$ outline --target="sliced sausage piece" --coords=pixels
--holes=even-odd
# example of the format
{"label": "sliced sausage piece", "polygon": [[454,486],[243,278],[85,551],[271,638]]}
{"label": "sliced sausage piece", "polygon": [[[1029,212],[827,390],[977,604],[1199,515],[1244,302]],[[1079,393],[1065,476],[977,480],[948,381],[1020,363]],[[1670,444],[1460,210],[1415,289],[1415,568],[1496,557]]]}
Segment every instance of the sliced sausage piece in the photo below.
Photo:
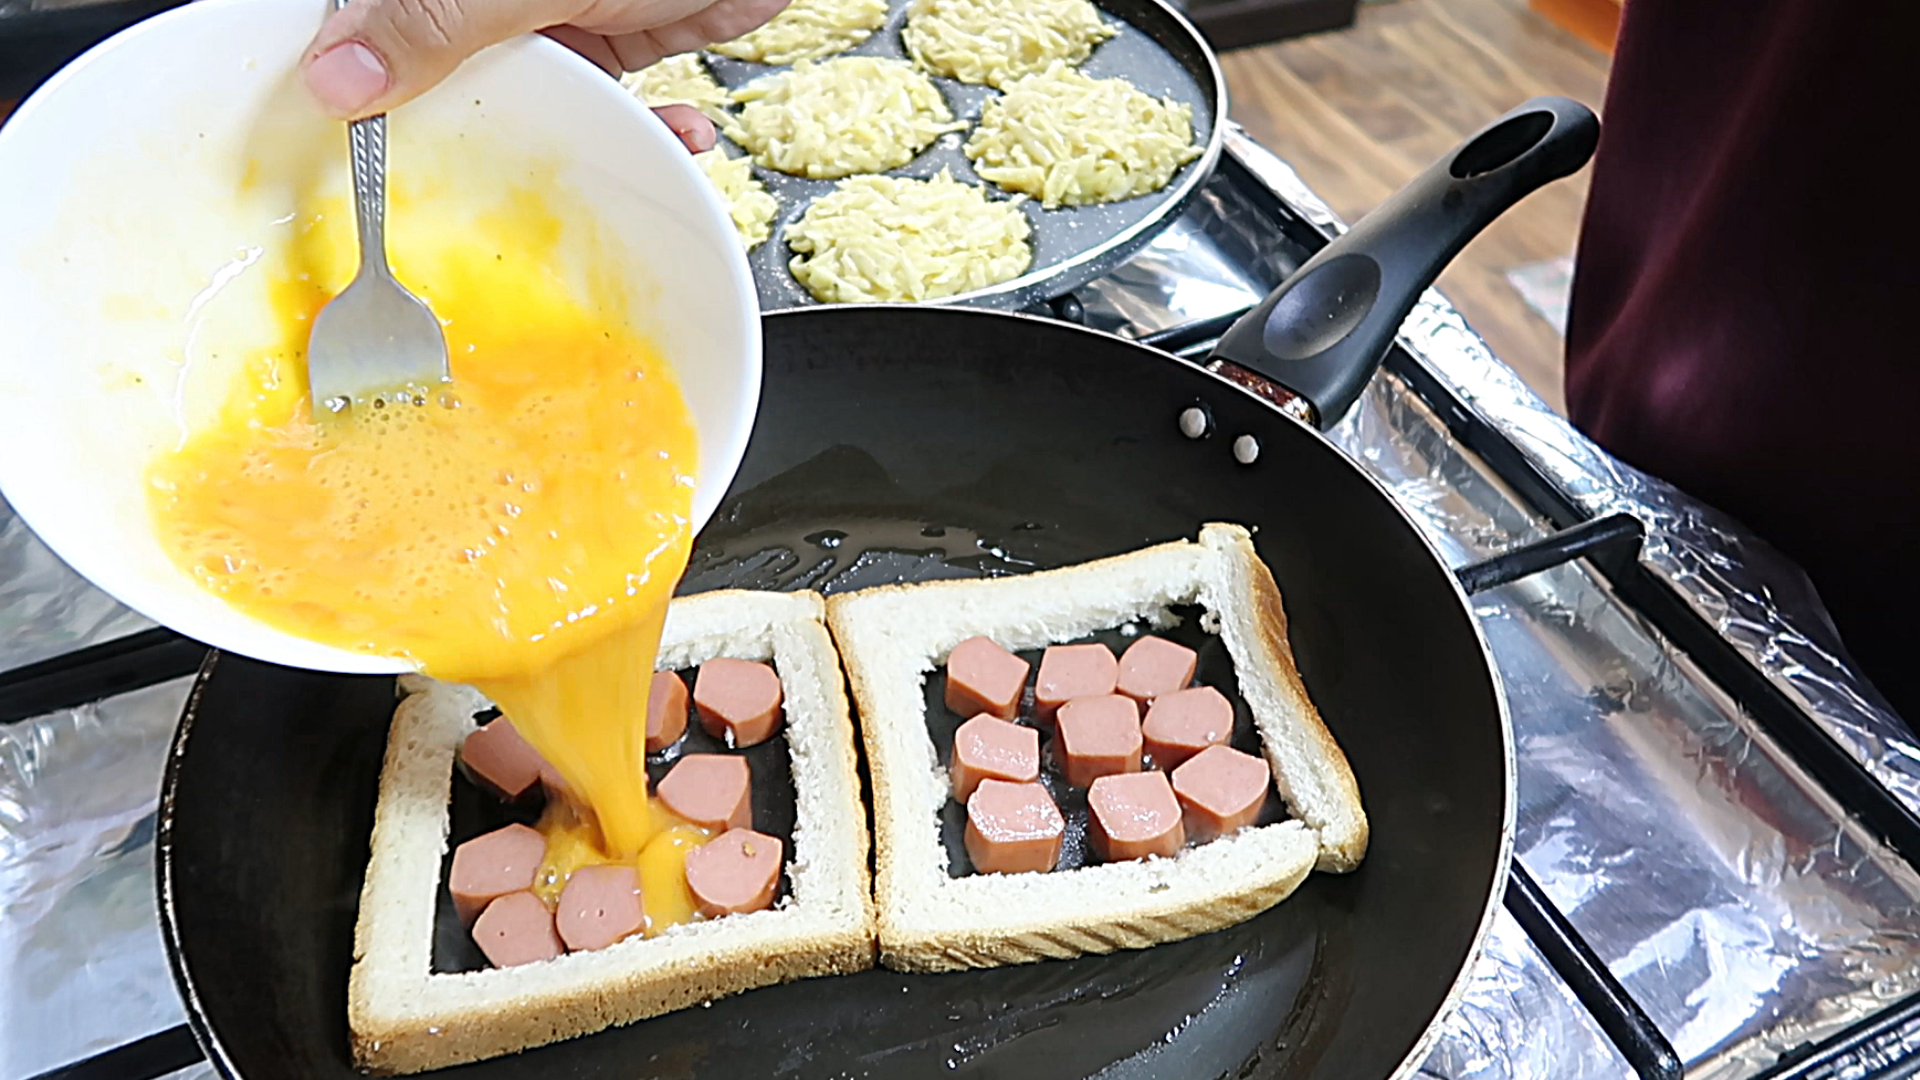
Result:
{"label": "sliced sausage piece", "polygon": [[1043,653],[1035,683],[1035,718],[1049,722],[1063,705],[1073,700],[1114,694],[1117,681],[1119,661],[1105,644],[1094,643],[1082,645],[1049,646]]}
{"label": "sliced sausage piece", "polygon": [[492,965],[502,968],[556,958],[565,952],[564,944],[556,931],[554,916],[535,894],[523,891],[506,894],[490,902],[472,925],[472,936]]}
{"label": "sliced sausage piece", "polygon": [[1138,707],[1132,699],[1115,693],[1099,697],[1077,698],[1059,709],[1054,747],[1056,763],[1069,783],[1077,788],[1088,788],[1097,778],[1111,774],[1140,772],[1143,742]]}
{"label": "sliced sausage piece", "polygon": [[725,739],[733,748],[745,748],[764,742],[778,732],[782,718],[782,687],[775,669],[768,664],[718,657],[702,663],[696,676],[692,697],[705,729],[712,737]]}
{"label": "sliced sausage piece", "polygon": [[965,802],[982,779],[990,778],[1012,782],[1035,781],[1039,774],[1040,758],[1037,731],[982,713],[961,725],[955,733],[949,769],[954,799]]}
{"label": "sliced sausage piece", "polygon": [[945,704],[951,710],[961,715],[968,716],[984,713],[1003,720],[1011,720],[1016,715],[1030,667],[1029,663],[982,635],[964,640],[950,652],[946,667]]}
{"label": "sliced sausage piece", "polygon": [[1186,832],[1197,842],[1203,842],[1238,830],[1254,822],[1263,806],[1270,778],[1268,763],[1261,758],[1222,745],[1208,747],[1172,771],[1172,788],[1182,807]]}
{"label": "sliced sausage piece", "polygon": [[1143,726],[1144,748],[1160,769],[1171,770],[1208,747],[1226,744],[1233,734],[1234,712],[1231,702],[1214,687],[1196,687],[1164,695],[1156,700],[1148,710]]}
{"label": "sliced sausage piece", "polygon": [[1154,856],[1173,857],[1185,842],[1181,808],[1164,772],[1149,772],[1104,776],[1095,781],[1089,791],[1089,836],[1094,850],[1106,861],[1123,861]]}
{"label": "sliced sausage piece", "polygon": [[746,758],[728,754],[687,754],[679,759],[657,785],[656,795],[665,808],[688,823],[714,832],[751,826],[751,774]]}
{"label": "sliced sausage piece", "polygon": [[540,832],[517,822],[464,842],[455,849],[448,875],[448,887],[462,922],[470,925],[492,901],[507,894],[530,889],[545,858],[546,843]]}
{"label": "sliced sausage piece", "polygon": [[677,673],[668,671],[654,673],[650,686],[645,743],[645,752],[654,753],[666,749],[681,737],[687,727],[689,696],[685,683]]}
{"label": "sliced sausage piece", "polygon": [[569,950],[580,951],[604,948],[643,931],[646,923],[639,881],[634,867],[626,864],[597,864],[577,868],[569,877],[557,905],[555,920],[559,935]]}
{"label": "sliced sausage piece", "polygon": [[1155,698],[1185,689],[1193,680],[1197,667],[1197,653],[1192,649],[1155,635],[1145,635],[1130,644],[1119,659],[1116,692],[1133,698],[1143,706],[1149,705]]}
{"label": "sliced sausage piece", "polygon": [[709,918],[758,911],[770,906],[777,892],[784,859],[784,845],[779,838],[743,828],[728,831],[688,853],[685,862],[687,882],[701,913]]}
{"label": "sliced sausage piece", "polygon": [[540,780],[546,761],[517,731],[508,718],[501,716],[469,733],[463,743],[460,758],[473,780],[503,799],[514,800],[528,793]]}
{"label": "sliced sausage piece", "polygon": [[967,801],[967,823],[964,835],[965,846],[976,873],[1046,872],[1053,869],[1059,857],[1065,825],[1063,816],[1044,786],[1037,782],[1015,783],[989,778],[982,780]]}

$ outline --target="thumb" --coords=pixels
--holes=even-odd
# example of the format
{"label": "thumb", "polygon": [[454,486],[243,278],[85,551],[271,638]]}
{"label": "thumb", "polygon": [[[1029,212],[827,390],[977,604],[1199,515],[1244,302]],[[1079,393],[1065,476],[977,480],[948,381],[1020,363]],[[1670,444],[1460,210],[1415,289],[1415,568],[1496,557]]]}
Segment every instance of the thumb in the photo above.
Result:
{"label": "thumb", "polygon": [[356,119],[385,112],[417,96],[446,77],[464,60],[490,45],[567,20],[576,14],[576,0],[353,0],[326,20],[302,59],[303,78],[324,109],[338,119]]}

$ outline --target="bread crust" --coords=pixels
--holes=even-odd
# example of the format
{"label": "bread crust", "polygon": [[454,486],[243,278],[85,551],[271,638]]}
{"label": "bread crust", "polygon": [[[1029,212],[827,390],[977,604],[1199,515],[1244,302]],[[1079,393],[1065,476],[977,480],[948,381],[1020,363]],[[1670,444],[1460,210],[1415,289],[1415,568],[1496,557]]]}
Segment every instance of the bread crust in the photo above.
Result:
{"label": "bread crust", "polygon": [[[1351,871],[1365,855],[1368,829],[1356,782],[1340,748],[1314,708],[1295,666],[1280,590],[1241,526],[1207,525],[1198,541],[1177,541],[1083,564],[1009,578],[876,587],[827,599],[827,621],[841,652],[856,704],[872,783],[880,962],[903,971],[937,971],[992,966],[1148,947],[1239,924],[1287,898],[1313,869]],[[1328,805],[1292,805],[1297,820],[1252,829],[1185,851],[1176,859],[1094,866],[1042,875],[948,877],[936,822],[943,786],[925,730],[923,682],[959,640],[982,633],[1011,649],[1035,648],[1143,618],[1164,626],[1172,606],[1198,602],[1218,621],[1237,668],[1263,671],[1281,701],[1255,711],[1270,763],[1305,774],[1283,789],[1291,805],[1305,797]],[[1287,737],[1300,751],[1288,757],[1271,746],[1277,735]],[[1219,590],[1228,580],[1239,583],[1233,596]]]}
{"label": "bread crust", "polygon": [[1209,524],[1202,529],[1202,542],[1216,542],[1239,563],[1251,586],[1248,596],[1254,634],[1251,642],[1258,650],[1262,665],[1278,679],[1278,689],[1289,701],[1297,734],[1310,742],[1315,766],[1326,773],[1334,814],[1319,827],[1321,852],[1315,869],[1331,872],[1351,872],[1364,859],[1370,838],[1370,824],[1363,807],[1357,780],[1345,755],[1313,703],[1297,667],[1292,650],[1284,600],[1270,569],[1258,556],[1248,531],[1237,525]]}
{"label": "bread crust", "polygon": [[1251,919],[1289,897],[1313,870],[1313,842],[1301,839],[1296,857],[1276,864],[1271,871],[1237,880],[1236,887],[1207,895],[1128,911],[1065,912],[1027,920],[1020,925],[979,929],[952,927],[930,931],[882,919],[880,930],[880,963],[894,970],[929,973],[1025,963],[1148,948],[1229,927]]}
{"label": "bread crust", "polygon": [[674,600],[660,659],[676,670],[722,654],[775,662],[781,673],[797,780],[791,898],[775,909],[677,928],[664,935],[521,967],[452,974],[430,974],[431,926],[448,826],[448,806],[454,755],[484,700],[472,690],[406,676],[385,754],[368,871],[362,888],[348,998],[351,1049],[357,1066],[382,1075],[412,1073],[490,1058],[599,1031],[762,986],[870,968],[876,955],[865,818],[844,684],[819,595],[723,591]]}

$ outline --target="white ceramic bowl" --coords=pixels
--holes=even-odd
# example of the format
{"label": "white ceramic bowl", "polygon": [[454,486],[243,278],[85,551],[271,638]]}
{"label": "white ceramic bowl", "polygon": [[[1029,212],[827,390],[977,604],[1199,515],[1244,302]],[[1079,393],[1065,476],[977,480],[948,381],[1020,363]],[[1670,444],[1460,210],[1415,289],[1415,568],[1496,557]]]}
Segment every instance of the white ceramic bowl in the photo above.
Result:
{"label": "white ceramic bowl", "polygon": [[[286,239],[291,185],[312,182],[346,197],[345,126],[324,119],[297,81],[296,60],[331,5],[327,0],[197,0],[128,29],[82,56],[50,80],[0,128],[0,493],[49,546],[85,577],[134,610],[202,642],[256,658],[310,669],[368,673],[400,670],[394,661],[320,645],[266,626],[230,607],[176,567],[153,539],[145,483],[150,462],[211,406],[239,358],[219,343],[259,332],[267,311],[260,258]],[[480,210],[517,185],[538,184],[569,210],[558,250],[577,232],[596,235],[602,264],[633,284],[628,317],[649,331],[675,367],[700,431],[695,527],[710,518],[743,456],[759,396],[761,345],[754,282],[722,203],[669,128],[597,68],[543,37],[526,37],[487,51],[389,120],[389,171],[395,183],[423,179]]]}

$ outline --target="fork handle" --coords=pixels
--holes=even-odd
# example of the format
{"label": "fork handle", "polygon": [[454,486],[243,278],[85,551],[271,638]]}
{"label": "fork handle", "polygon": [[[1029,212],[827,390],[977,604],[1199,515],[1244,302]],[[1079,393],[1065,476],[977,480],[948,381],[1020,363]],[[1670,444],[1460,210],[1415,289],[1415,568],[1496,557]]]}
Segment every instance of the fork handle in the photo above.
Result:
{"label": "fork handle", "polygon": [[384,217],[386,189],[385,164],[385,115],[350,122],[349,129],[357,222],[363,268],[387,273],[387,262],[384,249]]}
{"label": "fork handle", "polygon": [[[384,248],[384,218],[386,187],[385,167],[385,114],[348,123],[357,221],[363,270],[370,268],[383,274],[390,274]],[[332,0],[335,10],[346,8],[351,0]]]}

